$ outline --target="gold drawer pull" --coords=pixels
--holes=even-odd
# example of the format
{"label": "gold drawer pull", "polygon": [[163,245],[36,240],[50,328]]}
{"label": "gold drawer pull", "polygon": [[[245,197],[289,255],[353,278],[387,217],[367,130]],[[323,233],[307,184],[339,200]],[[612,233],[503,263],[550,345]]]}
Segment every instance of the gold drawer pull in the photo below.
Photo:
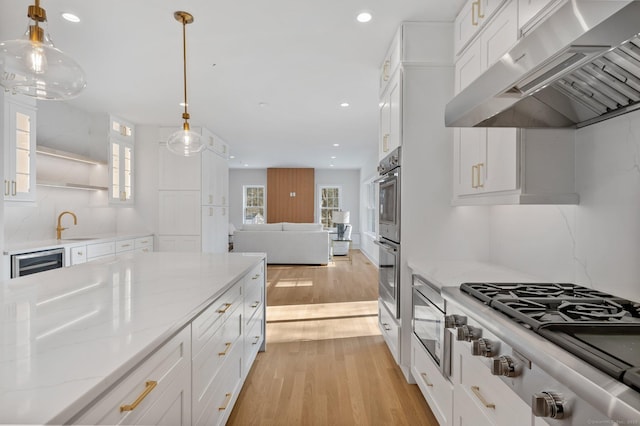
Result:
{"label": "gold drawer pull", "polygon": [[147,381],[145,389],[131,405],[124,405],[120,406],[120,412],[133,411],[148,395],[157,385],[157,381]]}
{"label": "gold drawer pull", "polygon": [[228,309],[233,305],[229,303],[224,303],[225,307],[216,311],[221,314],[222,314],[226,313]]}
{"label": "gold drawer pull", "polygon": [[479,386],[471,386],[471,390],[484,406],[487,408],[496,409],[495,404],[487,402],[487,401],[483,396],[480,391],[480,390]]}
{"label": "gold drawer pull", "polygon": [[122,248],[126,247],[130,247],[130,244],[124,244],[120,247],[124,247]]}
{"label": "gold drawer pull", "polygon": [[225,350],[223,352],[219,352],[218,355],[221,356],[226,356],[232,344],[231,342],[227,342],[226,344],[225,342]]}
{"label": "gold drawer pull", "polygon": [[391,329],[392,328],[388,325],[390,324],[384,323],[382,325],[385,331],[390,331]]}
{"label": "gold drawer pull", "polygon": [[256,274],[253,278],[252,276],[252,280],[255,280],[259,278],[260,276],[260,274]]}
{"label": "gold drawer pull", "polygon": [[423,372],[421,375],[425,382],[428,387],[433,387],[433,384],[429,382],[429,380],[427,374]]}
{"label": "gold drawer pull", "polygon": [[255,308],[259,306],[261,304],[259,303],[261,302],[258,301],[254,302],[251,306],[251,308]]}
{"label": "gold drawer pull", "polygon": [[225,396],[225,401],[223,402],[223,406],[219,407],[218,409],[219,411],[223,411],[227,409],[227,407],[230,402],[232,395],[231,393],[226,393]]}
{"label": "gold drawer pull", "polygon": [[255,341],[251,344],[255,345],[259,342],[260,338],[260,336],[256,336],[254,337],[255,339]]}

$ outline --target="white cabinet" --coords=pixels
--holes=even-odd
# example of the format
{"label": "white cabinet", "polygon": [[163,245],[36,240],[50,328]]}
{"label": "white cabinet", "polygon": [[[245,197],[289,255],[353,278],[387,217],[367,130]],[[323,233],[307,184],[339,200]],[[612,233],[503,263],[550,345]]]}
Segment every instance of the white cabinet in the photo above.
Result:
{"label": "white cabinet", "polygon": [[140,237],[135,239],[134,244],[134,251],[139,252],[152,252],[153,250],[153,246],[154,240],[153,236],[147,236],[145,237]]}
{"label": "white cabinet", "polygon": [[453,413],[453,386],[442,374],[439,368],[434,362],[415,335],[412,335],[411,350],[412,348],[411,363],[411,371],[414,378],[423,395],[428,403],[431,410],[440,425],[453,425],[452,419]]}
{"label": "white cabinet", "polygon": [[110,135],[109,168],[110,183],[109,200],[110,204],[122,204],[129,205],[134,203],[134,156],[135,130],[133,124],[114,116],[110,116]]}
{"label": "white cabinet", "polygon": [[263,262],[246,275],[244,282],[245,297],[244,298],[244,323],[243,336],[244,342],[243,377],[246,377],[259,351],[265,351],[265,302],[266,298],[265,289],[265,267]]}
{"label": "white cabinet", "polygon": [[498,11],[493,19],[482,32],[480,39],[481,43],[483,64],[483,71],[487,69],[501,58],[518,41],[518,27],[517,0],[509,0],[503,8]]}
{"label": "white cabinet", "polygon": [[[455,55],[459,55],[467,45],[472,38],[492,19],[493,15],[505,0],[469,0],[458,14],[454,22],[454,51]],[[517,18],[517,12],[514,16]]]}
{"label": "white cabinet", "polygon": [[75,420],[73,424],[138,425],[191,425],[191,357],[190,326],[187,326],[173,338],[161,346],[151,357],[146,360]]}
{"label": "white cabinet", "polygon": [[400,355],[399,351],[400,347],[400,328],[398,322],[388,311],[383,302],[379,299],[378,307],[378,311],[379,328],[386,343],[390,351],[397,363],[400,363]]}
{"label": "white cabinet", "polygon": [[539,22],[556,6],[564,2],[564,0],[518,0],[518,19],[520,31],[524,34],[530,30],[535,24]]}
{"label": "white cabinet", "polygon": [[380,103],[380,129],[379,152],[379,160],[385,157],[392,151],[400,145],[401,137],[400,131],[401,127],[401,110],[402,70],[398,69],[387,86],[387,90],[383,94]]}
{"label": "white cabinet", "polygon": [[4,140],[4,201],[35,201],[36,183],[36,103],[34,99],[6,93],[0,94],[2,113],[2,136]]}
{"label": "white cabinet", "polygon": [[115,255],[116,251],[116,243],[113,241],[109,242],[88,244],[86,247],[87,251],[87,261],[90,261],[110,257]]}
{"label": "white cabinet", "polygon": [[87,261],[87,254],[86,245],[75,246],[70,248],[69,252],[70,254],[70,258],[69,265],[72,266],[88,262]]}
{"label": "white cabinet", "polygon": [[[178,156],[168,151],[164,142],[159,145],[159,250],[198,251],[220,253],[228,251],[228,236],[229,170],[227,161],[228,147],[224,141],[203,127],[201,131],[206,148],[198,156],[186,157]],[[174,129],[161,129],[161,136],[170,134]]]}

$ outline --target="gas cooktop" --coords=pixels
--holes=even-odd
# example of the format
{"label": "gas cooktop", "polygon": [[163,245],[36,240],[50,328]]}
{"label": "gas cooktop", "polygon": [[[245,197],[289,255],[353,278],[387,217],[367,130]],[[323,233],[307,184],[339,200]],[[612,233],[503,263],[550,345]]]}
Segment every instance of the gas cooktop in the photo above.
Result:
{"label": "gas cooktop", "polygon": [[640,391],[640,304],[596,290],[569,283],[465,283],[460,286],[461,291],[479,300],[540,335],[615,378]]}

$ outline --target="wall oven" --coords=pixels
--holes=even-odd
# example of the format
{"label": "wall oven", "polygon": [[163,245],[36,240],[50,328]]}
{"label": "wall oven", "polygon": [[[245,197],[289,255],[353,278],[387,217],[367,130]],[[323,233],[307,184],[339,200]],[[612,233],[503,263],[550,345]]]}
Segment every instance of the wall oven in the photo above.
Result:
{"label": "wall oven", "polygon": [[412,297],[413,305],[412,326],[413,332],[445,376],[450,376],[450,345],[449,334],[445,332],[446,323],[445,312],[445,304],[439,290],[425,279],[418,275],[413,275]]}
{"label": "wall oven", "polygon": [[379,184],[379,202],[378,206],[379,226],[379,235],[382,237],[397,243],[400,243],[400,200],[401,192],[400,188],[401,178],[400,158],[401,152],[399,147],[379,163],[378,170],[380,177],[377,181]]}
{"label": "wall oven", "polygon": [[374,242],[380,247],[379,254],[379,297],[390,313],[396,318],[400,318],[399,300],[399,284],[400,272],[399,270],[400,248],[399,244],[384,239],[380,239]]}
{"label": "wall oven", "polygon": [[45,271],[64,267],[64,248],[58,248],[54,249],[27,253],[12,255],[11,258],[11,278],[23,276]]}

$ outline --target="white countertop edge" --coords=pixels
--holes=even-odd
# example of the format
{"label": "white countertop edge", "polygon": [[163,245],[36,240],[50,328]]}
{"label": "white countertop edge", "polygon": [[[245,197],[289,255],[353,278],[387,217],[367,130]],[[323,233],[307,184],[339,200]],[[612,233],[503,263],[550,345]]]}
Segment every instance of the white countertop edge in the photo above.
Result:
{"label": "white countertop edge", "polygon": [[88,239],[67,239],[55,240],[57,239],[34,241],[29,241],[17,244],[9,244],[5,249],[3,255],[13,255],[52,249],[107,242],[139,238],[154,235],[149,232],[140,232],[138,233],[114,234],[99,234],[94,236],[78,237]]}

